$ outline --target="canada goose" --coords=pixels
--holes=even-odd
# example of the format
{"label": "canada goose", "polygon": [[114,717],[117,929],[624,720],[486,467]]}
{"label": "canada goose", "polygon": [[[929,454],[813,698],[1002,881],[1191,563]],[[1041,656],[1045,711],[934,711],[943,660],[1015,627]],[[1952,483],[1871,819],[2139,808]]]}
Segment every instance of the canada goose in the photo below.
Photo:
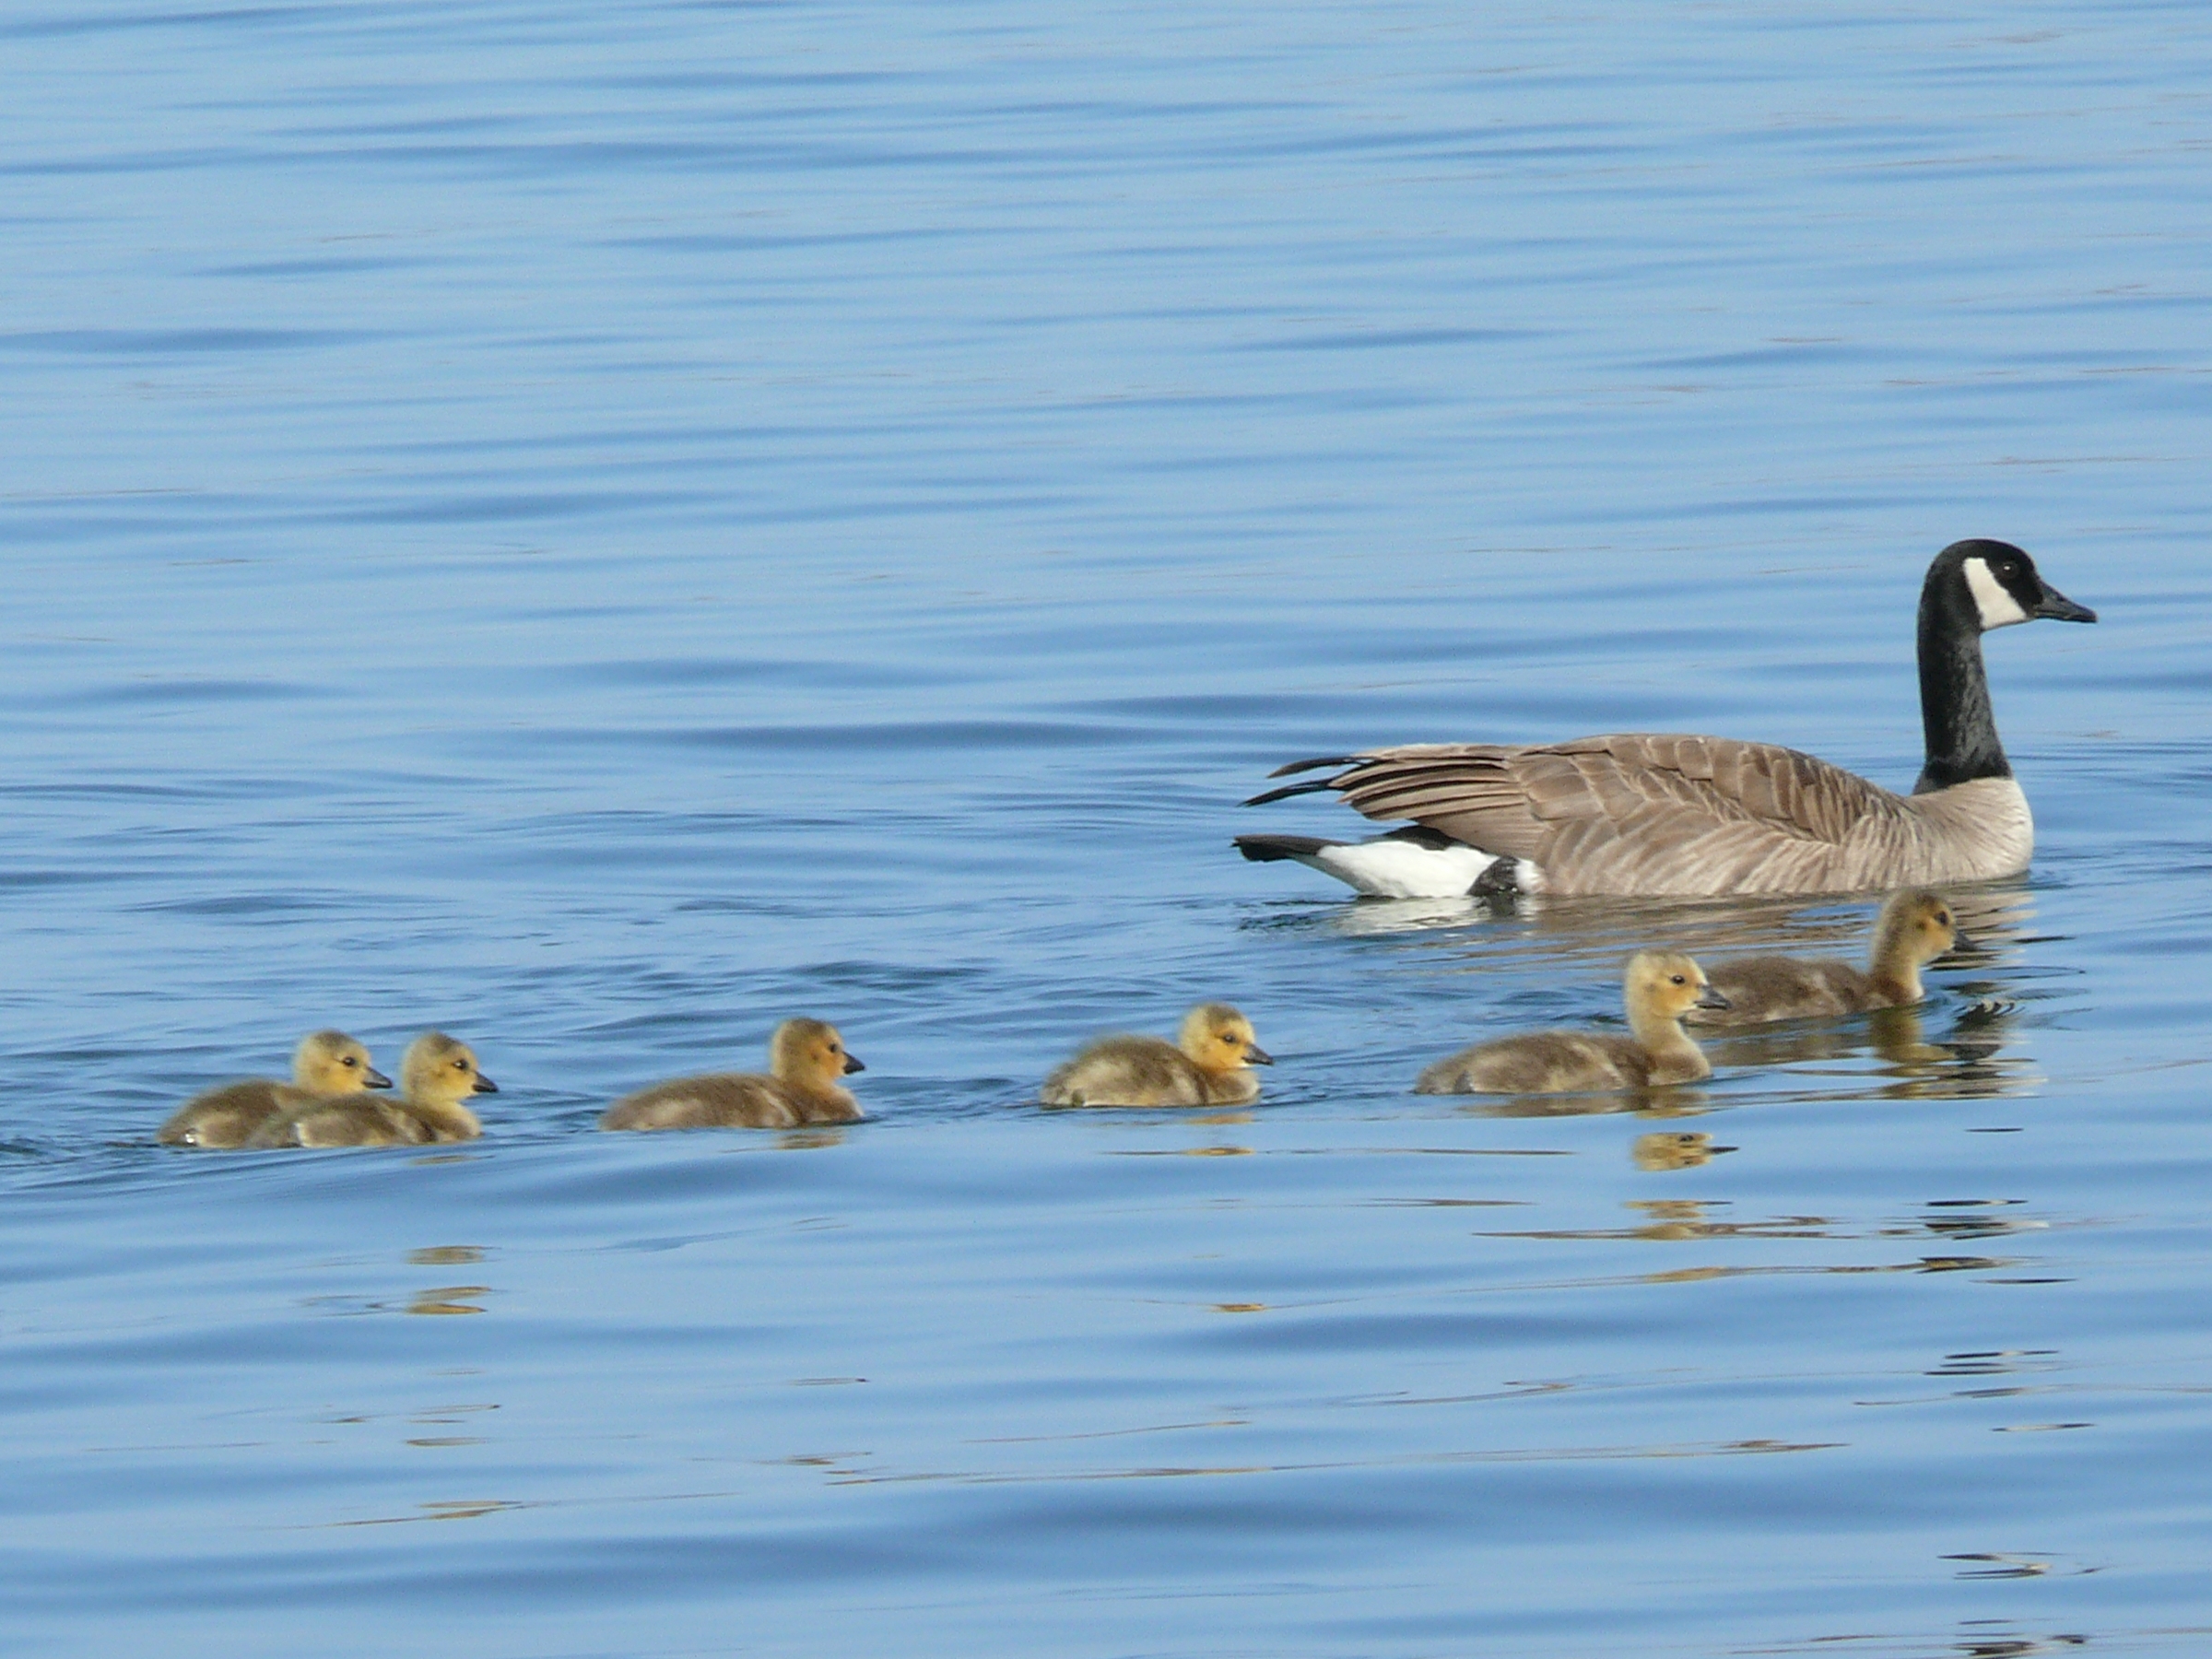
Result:
{"label": "canada goose", "polygon": [[1971,945],[1957,925],[1952,906],[1940,893],[1915,888],[1893,895],[1879,911],[1868,969],[1863,971],[1841,960],[1762,955],[1721,962],[1710,971],[1711,982],[1729,999],[1725,1011],[1693,1011],[1688,1021],[1702,1026],[1738,1026],[1802,1018],[1828,1017],[1913,1005],[1924,997],[1919,969],[1960,944]]}
{"label": "canada goose", "polygon": [[363,1090],[389,1088],[392,1081],[373,1067],[368,1049],[345,1032],[325,1029],[302,1039],[294,1054],[292,1082],[264,1078],[247,1079],[206,1091],[182,1105],[157,1131],[157,1141],[165,1145],[229,1149],[240,1147],[267,1120],[288,1109],[316,1100]]}
{"label": "canada goose", "polygon": [[1681,953],[1646,951],[1630,958],[1624,975],[1624,1001],[1633,1037],[1553,1030],[1504,1038],[1477,1045],[1426,1067],[1415,1084],[1415,1093],[1478,1093],[1541,1094],[1668,1086],[1710,1077],[1711,1065],[1679,1022],[1692,1007],[1724,1007],[1725,1002],[1693,959]]}
{"label": "canada goose", "polygon": [[1261,1089],[1249,1066],[1273,1064],[1273,1058],[1257,1044],[1251,1023],[1239,1010],[1223,1003],[1200,1004],[1186,1014],[1174,1044],[1149,1035],[1115,1035],[1096,1041],[1050,1074],[1040,1089],[1041,1103],[1058,1106],[1179,1106],[1247,1103],[1257,1099]]}
{"label": "canada goose", "polygon": [[401,1065],[401,1091],[395,1099],[357,1092],[297,1105],[265,1123],[245,1143],[253,1147],[415,1145],[475,1139],[481,1135],[481,1123],[464,1102],[475,1093],[499,1093],[497,1086],[477,1068],[476,1057],[468,1045],[436,1030],[418,1037],[406,1051]]}
{"label": "canada goose", "polygon": [[2028,553],[2006,542],[1978,539],[1952,543],[1930,564],[1919,606],[1917,643],[1926,760],[1911,796],[1900,796],[1815,758],[1777,746],[1696,735],[1609,735],[1530,747],[1482,744],[1406,747],[1288,764],[1273,776],[1333,767],[1333,775],[1265,791],[1248,806],[1332,789],[1371,819],[1412,818],[1442,845],[1405,831],[1354,844],[1270,835],[1238,836],[1236,843],[1252,861],[1297,860],[1380,897],[1442,897],[1477,891],[1668,896],[1831,892],[1984,879],[2023,872],[2034,846],[2031,814],[2002,749],[1992,714],[1981,648],[1983,632],[2039,618],[2094,623],[2096,616],[2043,582]]}
{"label": "canada goose", "polygon": [[771,1075],[714,1074],[681,1078],[649,1086],[617,1101],[600,1119],[599,1128],[610,1130],[652,1130],[715,1127],[789,1128],[804,1124],[857,1122],[864,1116],[853,1096],[837,1079],[866,1069],[858,1058],[846,1052],[837,1028],[815,1018],[793,1018],[777,1026],[770,1043]]}

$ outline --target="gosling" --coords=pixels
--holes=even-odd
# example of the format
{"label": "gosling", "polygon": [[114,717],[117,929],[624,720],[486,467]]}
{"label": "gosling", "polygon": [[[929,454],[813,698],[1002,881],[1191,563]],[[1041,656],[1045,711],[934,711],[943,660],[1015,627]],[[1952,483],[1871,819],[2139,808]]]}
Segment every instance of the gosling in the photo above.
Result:
{"label": "gosling", "polygon": [[1045,1105],[1146,1107],[1242,1104],[1257,1100],[1261,1088],[1250,1066],[1273,1064],[1273,1058],[1256,1043],[1252,1025],[1239,1010],[1225,1004],[1206,1003],[1190,1010],[1174,1044],[1152,1036],[1115,1035],[1095,1041],[1046,1077],[1039,1098]]}
{"label": "gosling", "polygon": [[481,1135],[481,1121],[465,1102],[473,1095],[499,1093],[498,1086],[481,1071],[469,1046],[441,1032],[432,1031],[416,1039],[403,1057],[399,1097],[388,1099],[357,1092],[298,1105],[265,1123],[245,1144],[253,1147],[384,1147],[471,1140]]}
{"label": "gosling", "polygon": [[373,1067],[368,1049],[347,1033],[326,1029],[305,1037],[295,1051],[291,1083],[267,1078],[246,1079],[205,1091],[186,1102],[157,1130],[159,1144],[229,1150],[240,1147],[265,1123],[286,1112],[316,1100],[368,1089],[389,1089],[392,1081]]}
{"label": "gosling", "polygon": [[1693,1012],[1690,1023],[1708,1026],[1737,1026],[1803,1018],[1827,1018],[1920,1003],[1925,994],[1919,969],[1958,946],[1972,944],[1957,926],[1953,907],[1937,892],[1917,888],[1900,892],[1887,900],[1877,920],[1868,970],[1862,971],[1841,960],[1759,956],[1716,964],[1710,980],[1729,1000],[1726,1011]]}
{"label": "gosling", "polygon": [[1681,1028],[1682,1016],[1693,1007],[1726,1007],[1726,1001],[1691,957],[1677,952],[1641,952],[1630,959],[1625,974],[1624,999],[1632,1037],[1557,1030],[1508,1037],[1475,1046],[1426,1067],[1415,1084],[1415,1093],[1468,1093],[1540,1094],[1664,1087],[1709,1077],[1711,1064]]}
{"label": "gosling", "polygon": [[791,1128],[806,1124],[852,1123],[864,1117],[855,1098],[837,1079],[866,1069],[862,1062],[845,1050],[837,1028],[814,1018],[792,1018],[780,1024],[771,1039],[771,1074],[711,1074],[657,1083],[618,1100],[600,1119],[600,1129],[641,1131],[715,1127]]}

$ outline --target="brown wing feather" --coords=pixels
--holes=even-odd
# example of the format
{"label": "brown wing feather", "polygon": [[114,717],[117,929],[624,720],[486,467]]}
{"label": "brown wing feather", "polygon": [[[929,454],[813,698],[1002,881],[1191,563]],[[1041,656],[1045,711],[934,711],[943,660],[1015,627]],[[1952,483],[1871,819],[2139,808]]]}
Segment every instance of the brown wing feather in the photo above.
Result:
{"label": "brown wing feather", "polygon": [[1549,746],[1425,746],[1376,751],[1330,780],[1347,803],[1372,819],[1410,818],[1488,852],[1526,859],[1542,868],[1551,891],[1688,893],[1810,890],[1832,888],[1850,859],[1912,836],[1904,800],[1840,768],[1783,747],[1690,735],[1630,734],[1600,735]]}

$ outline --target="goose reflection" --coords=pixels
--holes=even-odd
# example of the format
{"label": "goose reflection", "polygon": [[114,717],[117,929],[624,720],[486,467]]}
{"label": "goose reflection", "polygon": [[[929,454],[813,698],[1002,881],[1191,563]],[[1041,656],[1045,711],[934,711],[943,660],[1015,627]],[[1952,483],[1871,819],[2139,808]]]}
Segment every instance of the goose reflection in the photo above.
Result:
{"label": "goose reflection", "polygon": [[[1412,948],[1466,951],[1488,959],[1501,952],[1533,951],[1556,960],[1561,950],[1603,960],[1641,948],[1679,949],[1702,957],[1750,951],[1861,958],[1882,893],[1853,899],[1832,895],[1711,900],[1512,896],[1393,900],[1369,898],[1292,908],[1277,906],[1247,919],[1244,926],[1264,931],[1316,931],[1354,937],[1401,936]],[[1959,928],[1976,939],[1976,947],[1955,951],[1945,965],[1974,966],[2017,942],[2034,915],[2031,890],[2017,879],[1946,887]]]}

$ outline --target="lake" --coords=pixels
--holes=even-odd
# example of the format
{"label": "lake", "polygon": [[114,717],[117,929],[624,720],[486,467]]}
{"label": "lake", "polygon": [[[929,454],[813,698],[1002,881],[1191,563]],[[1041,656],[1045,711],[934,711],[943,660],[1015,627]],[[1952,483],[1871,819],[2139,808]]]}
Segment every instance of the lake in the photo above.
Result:
{"label": "lake", "polygon": [[[6,576],[0,884],[12,968],[0,990],[0,1604],[22,1655],[2196,1655],[2211,1646],[2211,989],[2212,23],[2184,5],[1139,7],[350,0],[197,10],[23,1],[1,17],[0,530]],[[2100,624],[1991,637],[1996,714],[2041,834],[2030,876],[1958,896],[1981,941],[1917,1010],[1717,1041],[1710,1085],[1562,1106],[1412,1095],[1427,1061],[1516,1028],[1618,1022],[1620,959],[1638,946],[1861,952],[1873,902],[1362,901],[1307,869],[1241,862],[1232,834],[1363,830],[1327,798],[1241,809],[1277,763],[1383,743],[1680,730],[1780,741],[1904,789],[1921,764],[1912,611],[1928,559],[1970,535],[2018,541]],[[481,1142],[419,1152],[211,1153],[156,1147],[153,1127],[203,1086],[281,1070],[303,1031],[354,1031],[386,1070],[431,1026],[467,1039],[497,1082]],[[830,1018],[866,1065],[851,1128],[628,1136],[593,1131],[607,1100],[654,1077],[759,1066],[778,1019]],[[1202,998],[1235,1001],[1277,1061],[1249,1110],[1045,1112],[1038,1080],[1100,1030],[1166,1030]]]}

